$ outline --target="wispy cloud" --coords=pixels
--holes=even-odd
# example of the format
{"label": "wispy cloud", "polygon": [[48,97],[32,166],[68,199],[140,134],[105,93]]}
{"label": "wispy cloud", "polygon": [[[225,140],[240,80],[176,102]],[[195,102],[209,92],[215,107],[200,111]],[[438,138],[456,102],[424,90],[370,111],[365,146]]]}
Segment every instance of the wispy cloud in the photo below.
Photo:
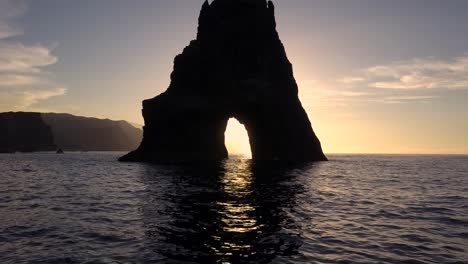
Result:
{"label": "wispy cloud", "polygon": [[365,79],[361,77],[345,77],[338,80],[339,83],[349,84],[352,84],[361,82],[365,81]]}
{"label": "wispy cloud", "polygon": [[403,89],[407,90],[418,89],[468,89],[468,53],[461,56],[445,60],[430,58],[416,58],[411,60],[403,61],[382,65],[373,66],[363,70],[358,76],[342,78],[339,81],[346,83],[352,83],[352,81],[360,80],[365,83],[368,87],[386,89]]}
{"label": "wispy cloud", "polygon": [[394,96],[386,97],[386,99],[391,100],[402,100],[406,101],[417,100],[426,100],[435,98],[438,96],[431,96],[425,95],[427,96]]}
{"label": "wispy cloud", "polygon": [[15,91],[0,91],[0,111],[17,111],[21,110],[28,109],[35,104],[42,100],[45,100],[54,97],[63,95],[67,92],[65,88],[60,87],[58,88],[53,88],[45,90],[37,90]]}
{"label": "wispy cloud", "polygon": [[28,107],[38,102],[39,101],[48,99],[52,97],[60,96],[65,94],[66,90],[65,88],[60,87],[58,88],[54,88],[50,90],[30,91],[26,91],[19,93],[24,97],[23,102],[25,105],[25,107]]}
{"label": "wispy cloud", "polygon": [[1,75],[0,76],[0,87],[13,87],[31,85],[37,84],[43,81],[39,78],[35,76],[31,76],[14,74],[3,74]]}
{"label": "wispy cloud", "polygon": [[27,8],[25,1],[21,0],[0,0],[0,106],[0,111],[25,110],[29,110],[34,104],[47,99],[65,94],[66,89],[58,86],[51,78],[50,73],[45,71],[44,67],[55,64],[58,60],[57,56],[52,55],[51,48],[39,44],[31,45],[24,44],[14,40],[15,36],[22,35],[23,31],[13,23],[13,20],[21,16],[26,12]]}
{"label": "wispy cloud", "polygon": [[341,89],[338,87],[331,88],[332,86],[328,83],[316,80],[302,80],[298,82],[301,101],[305,108],[327,108],[346,107],[350,102],[362,99],[369,95],[367,92],[353,90],[345,87]]}
{"label": "wispy cloud", "polygon": [[41,71],[40,67],[48,66],[57,63],[57,57],[53,56],[50,49],[46,47],[39,45],[26,46],[20,43],[12,43],[0,42],[0,73],[7,73],[11,72],[22,73],[40,73]]}
{"label": "wispy cloud", "polygon": [[427,95],[417,95],[413,96],[388,96],[381,99],[375,99],[374,102],[389,104],[402,104],[418,102],[421,103],[428,103],[433,99],[437,98],[437,96]]}
{"label": "wispy cloud", "polygon": [[343,108],[358,104],[384,104],[389,105],[394,104],[429,103],[440,96],[429,93],[428,90],[401,90],[378,89],[367,87],[366,81],[363,77],[362,79],[330,82],[322,81],[298,81],[301,101],[306,109],[315,109],[312,111],[323,110],[327,110],[334,108]]}
{"label": "wispy cloud", "polygon": [[13,25],[12,20],[17,17],[25,13],[27,9],[27,6],[23,0],[0,0],[0,39],[3,39],[23,34],[22,33],[22,30],[16,26]]}
{"label": "wispy cloud", "polygon": [[298,81],[298,85],[302,94],[307,95],[319,97],[357,97],[367,95],[368,93],[360,91],[356,91],[347,89],[339,89],[341,90],[333,89],[327,89],[323,87],[327,85],[317,80],[306,80],[304,81]]}

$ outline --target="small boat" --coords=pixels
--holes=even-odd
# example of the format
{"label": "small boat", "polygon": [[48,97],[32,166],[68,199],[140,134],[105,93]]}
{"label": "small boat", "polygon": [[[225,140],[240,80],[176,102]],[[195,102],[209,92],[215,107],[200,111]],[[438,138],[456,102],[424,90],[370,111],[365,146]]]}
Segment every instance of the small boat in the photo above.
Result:
{"label": "small boat", "polygon": [[58,154],[64,154],[64,153],[63,149],[59,148],[56,152]]}

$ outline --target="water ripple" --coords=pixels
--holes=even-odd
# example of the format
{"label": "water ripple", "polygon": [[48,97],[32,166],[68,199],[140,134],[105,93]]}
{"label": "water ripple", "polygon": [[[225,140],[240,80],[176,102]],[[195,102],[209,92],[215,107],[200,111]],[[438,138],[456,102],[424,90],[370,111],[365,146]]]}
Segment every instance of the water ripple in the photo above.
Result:
{"label": "water ripple", "polygon": [[468,263],[468,178],[466,174],[468,161],[466,156],[336,155],[328,162],[291,167],[254,164],[249,159],[233,158],[222,163],[180,167],[122,163],[114,162],[120,153],[69,153],[64,155],[44,154],[15,154],[0,155],[0,263],[11,263],[253,263]]}

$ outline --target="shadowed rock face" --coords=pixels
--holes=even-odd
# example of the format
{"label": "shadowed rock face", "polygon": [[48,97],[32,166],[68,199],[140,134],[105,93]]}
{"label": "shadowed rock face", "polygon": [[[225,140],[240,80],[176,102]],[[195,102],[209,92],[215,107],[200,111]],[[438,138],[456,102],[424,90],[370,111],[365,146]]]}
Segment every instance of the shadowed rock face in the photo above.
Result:
{"label": "shadowed rock face", "polygon": [[51,151],[56,149],[56,147],[51,129],[43,120],[40,113],[29,113],[19,112],[17,113],[9,112],[7,113],[0,113],[0,153],[5,152],[23,152],[46,151]]}
{"label": "shadowed rock face", "polygon": [[11,112],[7,113],[0,113],[0,153],[5,152],[18,152],[54,151],[59,148],[65,151],[127,151],[136,148],[140,142],[142,137],[142,133],[141,129],[136,128],[125,121],[114,121],[106,119],[89,118],[85,117],[75,116],[68,114],[44,113],[20,112]]}
{"label": "shadowed rock face", "polygon": [[244,124],[249,136],[253,159],[261,161],[313,161],[326,160],[319,141],[312,129],[308,118],[298,98],[298,88],[293,75],[293,71],[277,32],[273,4],[264,0],[216,0],[211,3],[205,2],[200,13],[197,38],[190,43],[180,55],[176,56],[170,85],[166,92],[152,99],[143,101],[143,115],[145,120],[144,137],[139,148],[119,160],[124,161],[179,162],[205,160],[219,160],[228,156],[224,141],[224,135],[229,117],[234,117]]}
{"label": "shadowed rock face", "polygon": [[134,127],[125,121],[116,121],[105,119],[101,119],[84,117],[67,114],[47,113],[41,114],[44,121],[51,127],[55,143],[60,148],[66,151],[126,151],[134,149],[139,145],[142,137],[142,131]]}

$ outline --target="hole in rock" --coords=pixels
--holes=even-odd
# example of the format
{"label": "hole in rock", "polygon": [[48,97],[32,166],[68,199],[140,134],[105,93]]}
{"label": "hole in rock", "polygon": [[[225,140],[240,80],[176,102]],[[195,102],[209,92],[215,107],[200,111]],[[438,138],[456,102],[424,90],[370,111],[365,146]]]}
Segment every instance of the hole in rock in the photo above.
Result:
{"label": "hole in rock", "polygon": [[229,154],[229,157],[238,156],[242,156],[247,158],[251,158],[251,151],[248,134],[244,125],[234,118],[229,119],[225,133],[225,144]]}

